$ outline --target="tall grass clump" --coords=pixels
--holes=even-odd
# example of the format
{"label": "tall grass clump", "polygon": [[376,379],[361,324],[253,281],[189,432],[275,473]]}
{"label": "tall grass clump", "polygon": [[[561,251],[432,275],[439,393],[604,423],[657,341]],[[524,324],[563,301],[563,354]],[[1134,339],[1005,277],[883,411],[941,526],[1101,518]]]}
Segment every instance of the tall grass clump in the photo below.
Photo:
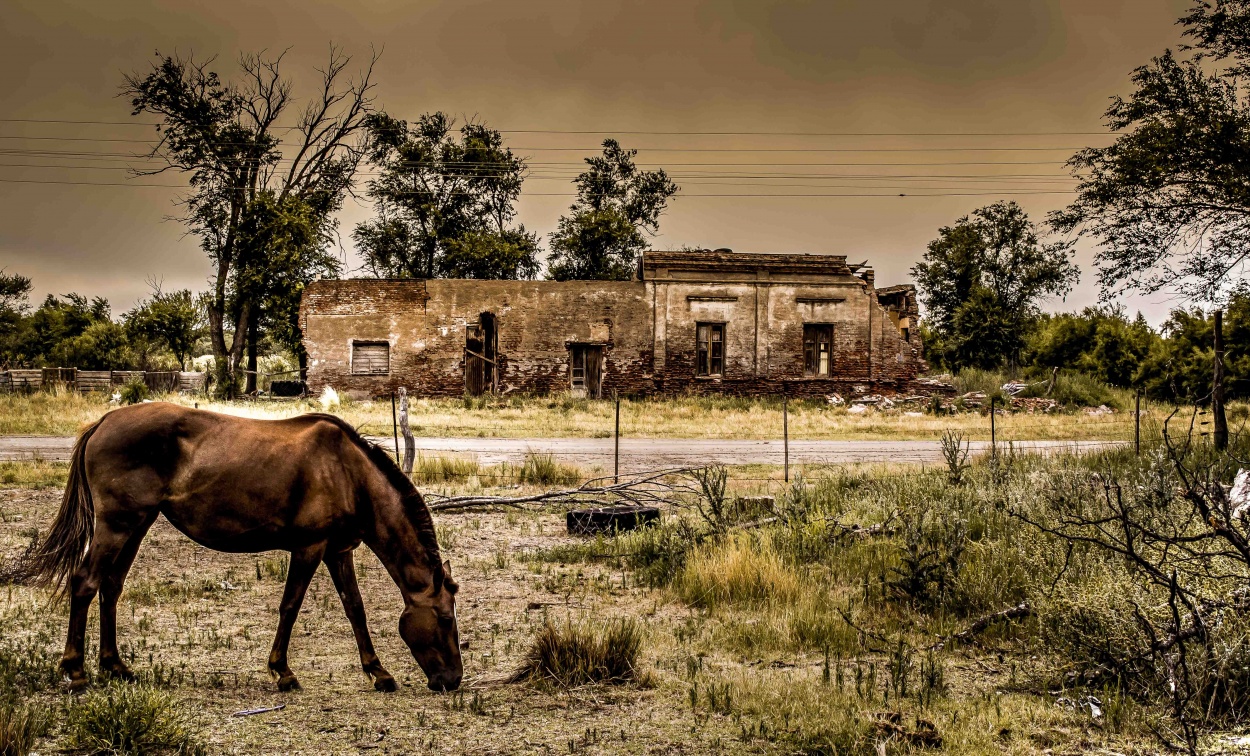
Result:
{"label": "tall grass clump", "polygon": [[461,482],[479,474],[480,466],[477,460],[473,458],[440,456],[427,457],[418,453],[414,466],[413,477],[420,483]]}
{"label": "tall grass clump", "polygon": [[588,621],[560,624],[546,623],[535,639],[521,667],[512,677],[513,682],[525,680],[549,681],[565,688],[594,683],[621,684],[639,680],[639,657],[643,640],[643,626],[634,619],[626,617],[600,623]]}
{"label": "tall grass clump", "polygon": [[0,488],[40,489],[64,487],[68,479],[68,463],[50,462],[40,459],[34,459],[27,461],[0,461]]}
{"label": "tall grass clump", "polygon": [[10,699],[0,700],[0,756],[24,756],[31,753],[39,739],[46,735],[51,725],[51,718],[45,707],[28,703],[20,704]]}
{"label": "tall grass clump", "polygon": [[698,546],[691,554],[676,584],[677,593],[689,605],[708,608],[721,604],[761,605],[771,602],[791,602],[800,595],[800,577],[794,569],[785,563],[770,541],[754,538],[748,533],[736,533],[718,542]]}
{"label": "tall grass clump", "polygon": [[191,717],[188,707],[175,699],[170,692],[146,686],[129,684],[111,686],[89,692],[69,709],[65,726],[65,746],[68,750],[93,754],[107,754],[119,756],[146,756],[152,754],[200,755],[208,752],[199,729]]}
{"label": "tall grass clump", "polygon": [[553,453],[538,453],[530,451],[526,453],[518,474],[519,481],[531,485],[571,485],[579,482],[582,478],[581,471],[575,466],[559,462]]}

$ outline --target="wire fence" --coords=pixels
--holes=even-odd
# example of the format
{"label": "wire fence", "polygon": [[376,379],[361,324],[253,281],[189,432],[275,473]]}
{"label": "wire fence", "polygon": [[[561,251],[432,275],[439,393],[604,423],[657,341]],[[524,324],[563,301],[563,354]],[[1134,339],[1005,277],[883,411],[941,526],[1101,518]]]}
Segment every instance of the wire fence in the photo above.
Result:
{"label": "wire fence", "polygon": [[[485,487],[560,483],[574,486],[594,477],[632,475],[644,470],[701,466],[718,463],[741,468],[776,467],[777,473],[733,475],[733,480],[770,487],[787,485],[794,473],[851,464],[909,463],[942,464],[940,438],[947,433],[958,434],[973,454],[993,454],[1009,451],[1059,451],[1120,445],[1140,445],[1143,433],[1157,432],[1155,413],[1167,408],[1145,404],[1139,397],[1134,408],[1128,411],[1088,410],[1033,414],[1011,412],[992,399],[983,411],[920,416],[925,427],[910,426],[907,438],[883,441],[870,424],[841,434],[817,427],[808,413],[797,427],[787,401],[781,404],[778,422],[758,423],[751,438],[707,437],[679,439],[622,434],[619,398],[602,428],[579,427],[581,437],[527,438],[522,425],[421,422],[418,414],[403,418],[410,431],[404,442],[413,457],[406,465],[417,481],[427,485],[477,483]],[[393,425],[369,424],[359,429],[395,446],[396,459],[403,463],[398,421]],[[630,428],[649,427],[644,418],[640,423],[638,406],[632,406]],[[880,415],[872,419],[885,423],[902,413],[864,410]],[[1079,427],[1079,432],[1065,439],[1055,432]],[[526,467],[547,467],[546,472]],[[479,465],[479,456],[490,460]],[[464,443],[457,448],[458,434]],[[864,444],[858,453],[853,446]]]}

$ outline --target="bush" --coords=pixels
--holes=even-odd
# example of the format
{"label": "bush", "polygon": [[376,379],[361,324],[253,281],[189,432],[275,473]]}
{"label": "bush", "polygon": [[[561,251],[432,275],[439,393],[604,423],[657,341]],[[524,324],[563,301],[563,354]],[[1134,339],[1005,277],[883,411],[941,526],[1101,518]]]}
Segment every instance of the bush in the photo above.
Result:
{"label": "bush", "polygon": [[593,683],[621,684],[638,679],[638,663],[643,637],[642,626],[632,618],[622,618],[601,623],[580,622],[557,626],[548,622],[538,634],[520,669],[513,676],[513,681],[530,680],[550,680],[561,686],[570,687]]}
{"label": "bush", "polygon": [[122,404],[131,405],[139,403],[150,397],[150,391],[144,380],[132,380],[123,387],[120,392]]}
{"label": "bush", "polygon": [[111,685],[88,693],[69,709],[65,730],[66,745],[69,749],[94,754],[109,754],[119,756],[142,756],[150,754],[207,754],[207,749],[187,709],[168,692],[140,685]]}

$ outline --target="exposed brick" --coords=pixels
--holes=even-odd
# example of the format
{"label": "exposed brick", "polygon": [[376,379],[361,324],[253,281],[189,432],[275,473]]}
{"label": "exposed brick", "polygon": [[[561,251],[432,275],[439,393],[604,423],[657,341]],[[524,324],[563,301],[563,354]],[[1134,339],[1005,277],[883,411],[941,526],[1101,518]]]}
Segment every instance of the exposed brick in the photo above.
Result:
{"label": "exposed brick", "polygon": [[[546,393],[570,388],[570,343],[601,345],[603,394],[699,393],[810,396],[852,392],[856,386],[887,393],[903,391],[924,368],[914,334],[907,338],[899,327],[914,329],[917,314],[914,289],[907,285],[874,290],[870,271],[847,265],[842,255],[749,255],[720,252],[647,253],[641,280],[625,282],[578,281],[374,280],[316,281],[305,289],[300,319],[309,356],[308,383],[314,392],[326,387],[381,396],[403,385],[419,396],[458,396],[464,393],[466,328],[487,311],[497,318],[500,392]],[[803,323],[832,323],[834,337],[831,376],[816,378],[803,376]],[[713,379],[696,377],[696,322],[724,322],[724,375]],[[384,341],[390,344],[390,372],[386,375],[354,375],[351,371],[352,341]]]}

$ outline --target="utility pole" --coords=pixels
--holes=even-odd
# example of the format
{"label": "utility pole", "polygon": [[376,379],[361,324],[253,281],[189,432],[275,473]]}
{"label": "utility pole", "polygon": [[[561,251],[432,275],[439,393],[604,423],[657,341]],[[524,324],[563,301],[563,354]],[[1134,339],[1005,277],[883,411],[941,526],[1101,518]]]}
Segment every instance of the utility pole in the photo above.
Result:
{"label": "utility pole", "polygon": [[1228,441],[1228,430],[1225,412],[1224,389],[1224,373],[1223,358],[1224,350],[1222,329],[1223,323],[1223,310],[1217,309],[1214,313],[1214,355],[1212,401],[1213,429],[1213,438],[1216,449],[1221,450],[1226,449]]}

